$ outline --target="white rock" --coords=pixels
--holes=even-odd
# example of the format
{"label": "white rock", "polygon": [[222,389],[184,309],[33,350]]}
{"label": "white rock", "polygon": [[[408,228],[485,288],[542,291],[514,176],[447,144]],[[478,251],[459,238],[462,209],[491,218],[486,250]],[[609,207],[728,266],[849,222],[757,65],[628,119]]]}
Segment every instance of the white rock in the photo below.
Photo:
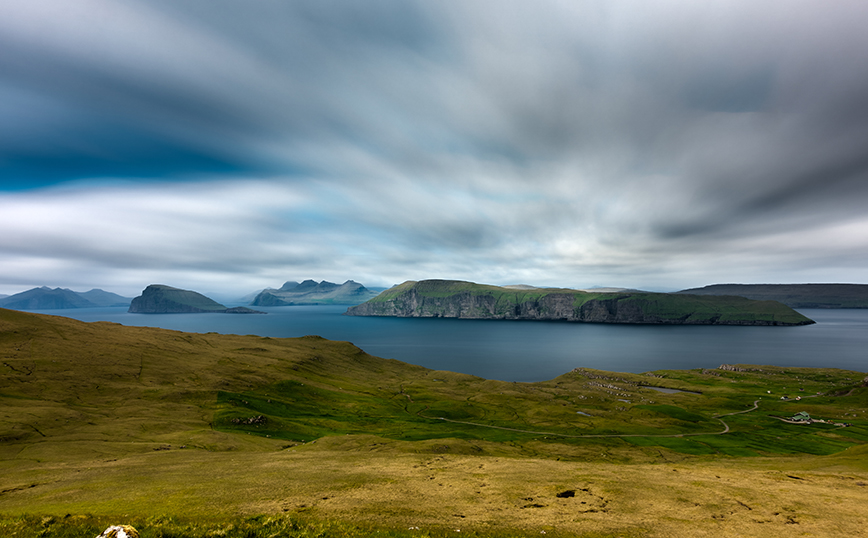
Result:
{"label": "white rock", "polygon": [[131,526],[126,525],[109,526],[104,532],[95,538],[139,538],[139,534],[137,530]]}

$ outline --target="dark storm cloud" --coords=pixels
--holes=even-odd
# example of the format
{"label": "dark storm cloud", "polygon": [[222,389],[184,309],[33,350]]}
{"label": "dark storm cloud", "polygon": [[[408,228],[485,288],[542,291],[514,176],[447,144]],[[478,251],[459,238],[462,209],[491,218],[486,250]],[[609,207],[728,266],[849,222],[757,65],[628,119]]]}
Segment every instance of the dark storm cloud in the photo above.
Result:
{"label": "dark storm cloud", "polygon": [[501,283],[685,287],[718,281],[866,280],[855,253],[866,247],[868,184],[868,38],[863,30],[868,9],[860,4],[726,2],[721,4],[621,2],[419,2],[259,1],[254,4],[202,0],[138,2],[15,0],[0,5],[0,190],[20,192],[0,197],[2,207],[0,249],[10,260],[3,281],[26,266],[41,278],[74,263],[76,272],[116,267],[128,282],[154,273],[237,283],[246,270],[251,289],[293,278],[353,278],[383,285],[408,278],[453,277]]}

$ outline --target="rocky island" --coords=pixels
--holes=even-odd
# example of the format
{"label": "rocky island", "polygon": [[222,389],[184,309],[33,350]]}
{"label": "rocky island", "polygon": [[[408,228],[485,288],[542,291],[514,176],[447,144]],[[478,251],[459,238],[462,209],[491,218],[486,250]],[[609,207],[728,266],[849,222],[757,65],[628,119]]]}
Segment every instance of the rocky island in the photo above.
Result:
{"label": "rocky island", "polygon": [[252,314],[263,314],[265,313],[244,307],[237,307],[229,308],[203,295],[193,291],[180,289],[164,285],[152,284],[147,287],[140,296],[133,299],[127,312],[136,313],[229,313]]}
{"label": "rocky island", "polygon": [[787,306],[775,301],[756,301],[741,297],[719,296],[706,296],[628,291],[606,292],[554,288],[502,287],[450,280],[427,280],[423,281],[409,281],[389,289],[367,302],[349,308],[346,314],[356,316],[433,317],[469,319],[537,320],[558,320],[580,322],[642,324],[751,325],[782,326],[805,325],[815,322]]}

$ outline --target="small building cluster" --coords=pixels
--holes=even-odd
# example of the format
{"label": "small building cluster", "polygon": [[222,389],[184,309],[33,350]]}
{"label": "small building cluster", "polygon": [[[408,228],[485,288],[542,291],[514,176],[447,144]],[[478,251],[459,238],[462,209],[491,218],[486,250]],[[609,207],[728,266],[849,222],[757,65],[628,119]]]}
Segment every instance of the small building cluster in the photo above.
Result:
{"label": "small building cluster", "polygon": [[814,419],[810,417],[809,413],[803,411],[798,412],[789,419],[790,422],[804,424],[811,424],[815,422],[825,424],[829,424],[840,427],[848,427],[852,425],[849,423],[842,423],[829,420],[821,419]]}

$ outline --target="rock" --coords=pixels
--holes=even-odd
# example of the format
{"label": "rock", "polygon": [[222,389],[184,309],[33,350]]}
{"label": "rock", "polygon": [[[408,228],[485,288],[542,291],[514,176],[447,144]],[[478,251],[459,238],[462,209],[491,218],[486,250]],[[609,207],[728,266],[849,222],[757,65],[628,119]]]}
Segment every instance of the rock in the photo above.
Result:
{"label": "rock", "polygon": [[109,526],[104,532],[95,538],[141,538],[138,532],[133,526],[126,525]]}

